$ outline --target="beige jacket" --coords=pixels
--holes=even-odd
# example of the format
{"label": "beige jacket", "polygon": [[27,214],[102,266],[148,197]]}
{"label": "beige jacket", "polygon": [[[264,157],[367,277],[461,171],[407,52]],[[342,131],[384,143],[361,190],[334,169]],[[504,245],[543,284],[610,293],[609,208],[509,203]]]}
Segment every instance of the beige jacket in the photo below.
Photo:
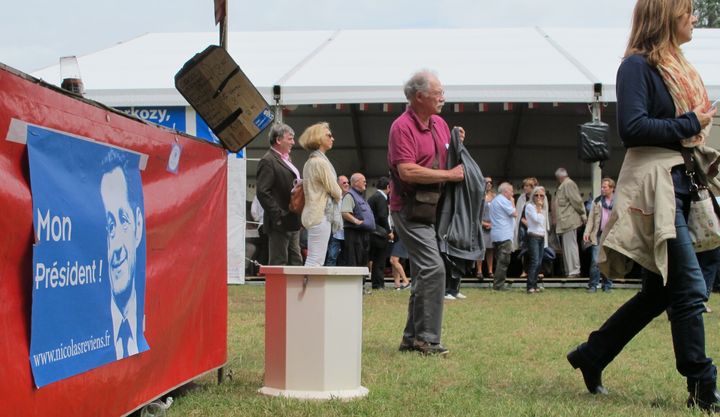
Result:
{"label": "beige jacket", "polygon": [[[326,219],[336,226],[334,223],[342,224],[339,218],[339,207],[338,205],[342,195],[342,190],[338,184],[336,173],[332,165],[326,156],[321,151],[314,151],[310,155],[303,168],[303,186],[305,197],[305,205],[301,216],[302,224],[306,229],[317,225]],[[337,228],[333,226],[333,231]]]}
{"label": "beige jacket", "polygon": [[[609,276],[624,276],[632,266],[631,259],[652,272],[661,275],[666,283],[668,275],[667,241],[676,237],[674,188],[671,175],[671,167],[683,164],[683,159],[679,152],[659,147],[637,147],[628,149],[618,179],[613,210],[607,225],[601,236],[601,248],[599,260],[602,272]],[[717,176],[718,151],[707,147],[697,147],[695,153],[699,174],[705,177],[712,191],[717,194],[719,184]]]}
{"label": "beige jacket", "polygon": [[586,215],[583,201],[575,182],[567,177],[559,186],[556,192],[553,200],[556,225],[556,233],[561,234],[579,228],[586,220]]}
{"label": "beige jacket", "polygon": [[584,231],[584,236],[588,236],[591,245],[598,245],[598,231],[599,231],[602,219],[602,203],[596,199],[592,203],[591,209],[588,215],[588,219]]}

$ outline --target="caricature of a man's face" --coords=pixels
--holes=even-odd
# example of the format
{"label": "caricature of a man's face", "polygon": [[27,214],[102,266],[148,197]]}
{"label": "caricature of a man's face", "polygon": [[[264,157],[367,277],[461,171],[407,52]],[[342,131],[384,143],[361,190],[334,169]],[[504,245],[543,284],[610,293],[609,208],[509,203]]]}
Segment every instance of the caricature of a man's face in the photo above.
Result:
{"label": "caricature of a man's face", "polygon": [[101,180],[101,195],[106,215],[106,221],[108,256],[108,267],[112,291],[116,298],[124,299],[123,295],[128,294],[132,288],[135,274],[136,260],[136,251],[142,238],[143,229],[142,224],[143,220],[139,206],[133,210],[128,199],[128,188],[125,176],[121,168],[117,167],[104,174]]}

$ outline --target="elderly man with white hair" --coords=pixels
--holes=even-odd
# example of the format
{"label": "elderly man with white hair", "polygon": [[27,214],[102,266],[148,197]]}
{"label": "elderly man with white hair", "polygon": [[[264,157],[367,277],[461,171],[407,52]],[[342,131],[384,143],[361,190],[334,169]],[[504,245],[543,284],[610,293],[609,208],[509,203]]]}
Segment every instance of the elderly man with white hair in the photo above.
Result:
{"label": "elderly man with white hair", "polygon": [[497,291],[504,291],[509,289],[506,283],[507,270],[511,260],[512,248],[512,241],[515,219],[518,215],[513,198],[514,190],[512,185],[507,182],[502,182],[498,188],[498,194],[493,200],[490,207],[490,221],[492,225],[491,234],[496,260],[495,274],[493,284],[493,289]]}
{"label": "elderly man with white hair", "polygon": [[556,233],[560,238],[563,251],[563,259],[566,273],[568,278],[576,278],[580,276],[580,262],[577,239],[577,229],[587,222],[587,218],[584,203],[575,182],[570,178],[566,169],[561,167],[556,170],[555,175],[557,181],[559,185],[555,193],[555,197],[553,200],[554,208],[553,212],[556,226]]}
{"label": "elderly man with white hair", "polygon": [[[391,173],[393,191],[390,196],[390,211],[397,233],[408,249],[412,281],[407,320],[399,351],[416,351],[425,355],[445,355],[449,351],[441,343],[441,335],[445,282],[445,269],[438,247],[434,221],[421,221],[410,216],[406,209],[410,207],[419,187],[435,184],[438,191],[442,183],[464,181],[464,170],[461,164],[447,170],[447,151],[451,137],[449,126],[439,115],[445,101],[443,87],[436,74],[426,70],[415,73],[405,85],[404,92],[409,102],[408,108],[393,123],[389,132],[388,151],[388,163]],[[464,139],[464,130],[460,134]]]}

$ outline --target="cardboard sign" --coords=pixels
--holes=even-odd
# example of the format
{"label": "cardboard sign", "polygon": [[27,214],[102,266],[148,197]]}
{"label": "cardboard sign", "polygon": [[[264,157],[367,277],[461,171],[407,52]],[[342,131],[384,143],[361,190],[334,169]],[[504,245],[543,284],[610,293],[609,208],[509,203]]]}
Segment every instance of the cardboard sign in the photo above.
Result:
{"label": "cardboard sign", "polygon": [[274,119],[274,115],[265,100],[227,52],[219,46],[212,45],[189,60],[175,76],[175,86],[188,102],[207,123],[226,149],[236,153],[248,144]]}

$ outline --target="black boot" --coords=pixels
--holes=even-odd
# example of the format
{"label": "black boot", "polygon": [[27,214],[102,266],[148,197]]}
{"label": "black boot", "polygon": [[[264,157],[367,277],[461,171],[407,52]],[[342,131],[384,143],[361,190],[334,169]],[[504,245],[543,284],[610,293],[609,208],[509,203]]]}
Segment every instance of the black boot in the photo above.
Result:
{"label": "black boot", "polygon": [[607,390],[602,384],[601,377],[602,371],[597,369],[590,363],[586,359],[579,350],[579,346],[567,354],[567,359],[574,369],[579,369],[581,370],[586,387],[591,394],[599,394],[604,395],[609,394]]}
{"label": "black boot", "polygon": [[720,392],[717,390],[715,381],[700,381],[689,384],[689,397],[687,401],[687,407],[697,407],[705,411],[714,412],[720,412]]}

